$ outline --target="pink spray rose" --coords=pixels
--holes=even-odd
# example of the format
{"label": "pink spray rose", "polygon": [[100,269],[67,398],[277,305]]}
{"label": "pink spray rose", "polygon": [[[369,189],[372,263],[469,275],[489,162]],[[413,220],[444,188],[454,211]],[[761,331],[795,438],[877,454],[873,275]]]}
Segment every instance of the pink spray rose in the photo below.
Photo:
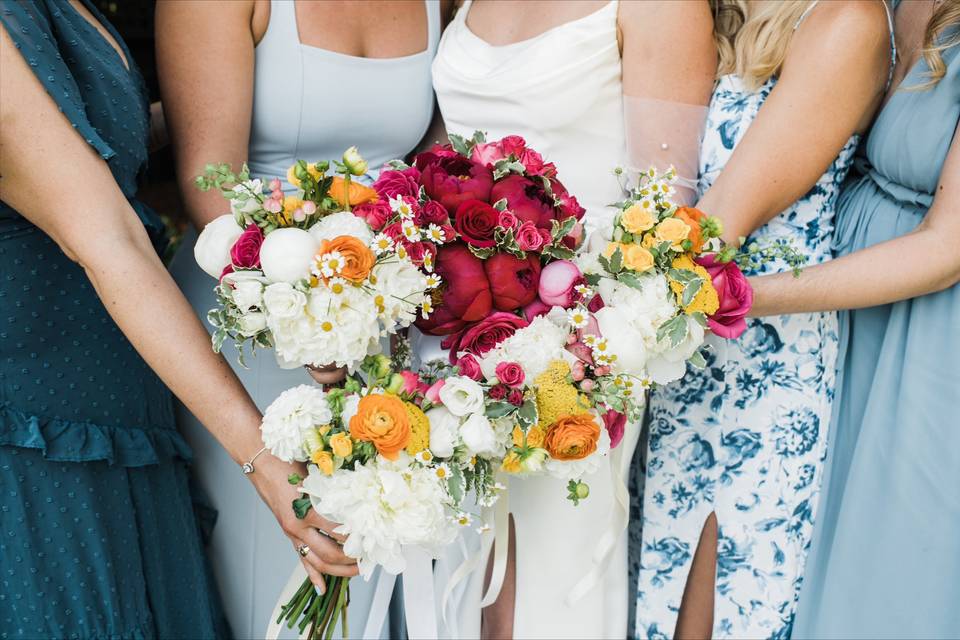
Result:
{"label": "pink spray rose", "polygon": [[518,245],[521,250],[535,252],[540,250],[545,245],[544,238],[537,227],[531,221],[524,221],[517,229],[515,234]]}
{"label": "pink spray rose", "polygon": [[512,389],[509,394],[508,401],[512,404],[516,406],[521,406],[524,401],[524,395],[522,389]]}
{"label": "pink spray rose", "polygon": [[508,395],[509,391],[507,386],[502,384],[498,384],[490,388],[488,392],[489,397],[494,400],[498,401],[506,399]]}
{"label": "pink spray rose", "polygon": [[425,399],[436,405],[442,404],[439,397],[439,393],[445,383],[445,379],[439,379],[424,392]]}
{"label": "pink spray rose", "polygon": [[246,228],[237,240],[231,249],[231,262],[234,267],[251,269],[256,268],[260,268],[260,249],[264,239],[264,235],[261,229],[255,224],[251,223]]}
{"label": "pink spray rose", "polygon": [[745,317],[753,305],[753,290],[747,279],[734,262],[723,263],[716,261],[714,254],[700,256],[696,261],[708,271],[719,298],[719,307],[716,313],[708,317],[708,328],[717,336],[728,339],[738,338],[746,329]]}
{"label": "pink spray rose", "polygon": [[559,260],[551,263],[542,269],[539,287],[539,297],[545,303],[552,306],[560,306],[564,308],[571,308],[579,296],[576,290],[577,285],[584,284],[584,279],[578,267],[570,260]]}
{"label": "pink spray rose", "polygon": [[518,363],[512,362],[500,362],[495,369],[495,374],[498,380],[505,385],[513,388],[520,387],[523,383],[525,379],[525,374],[522,367]]}
{"label": "pink spray rose", "polygon": [[475,381],[479,381],[484,377],[477,358],[471,354],[466,354],[457,360],[456,364],[459,374]]}
{"label": "pink spray rose", "polygon": [[354,215],[363,219],[374,231],[381,231],[384,227],[389,219],[393,217],[393,213],[388,204],[382,200],[361,204],[351,208]]}
{"label": "pink spray rose", "polygon": [[516,216],[508,210],[500,212],[497,225],[505,229],[512,229],[516,228],[519,222]]}

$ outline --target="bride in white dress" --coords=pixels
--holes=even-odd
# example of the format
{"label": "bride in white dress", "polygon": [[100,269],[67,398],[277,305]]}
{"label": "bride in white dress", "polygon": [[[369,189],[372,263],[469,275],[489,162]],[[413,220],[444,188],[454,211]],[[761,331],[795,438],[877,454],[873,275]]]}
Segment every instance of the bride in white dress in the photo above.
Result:
{"label": "bride in white dress", "polygon": [[[557,166],[560,179],[586,209],[587,232],[608,228],[614,212],[606,206],[623,198],[614,167],[677,166],[680,176],[695,181],[698,145],[717,66],[708,0],[684,2],[624,2],[597,0],[540,1],[536,0],[466,0],[445,32],[433,66],[434,87],[447,131],[463,135],[484,129],[492,139],[516,133]],[[625,638],[627,633],[626,477],[640,428],[634,424],[607,468],[587,479],[592,490],[589,499],[574,507],[567,499],[563,481],[544,476],[511,483],[509,501],[515,533],[505,580],[498,599],[483,612],[483,636],[501,638]],[[448,602],[446,636],[480,638],[480,596],[484,571],[476,571]],[[415,353],[424,361],[443,357],[438,339],[415,335]],[[439,565],[451,573],[458,565],[455,558]]]}

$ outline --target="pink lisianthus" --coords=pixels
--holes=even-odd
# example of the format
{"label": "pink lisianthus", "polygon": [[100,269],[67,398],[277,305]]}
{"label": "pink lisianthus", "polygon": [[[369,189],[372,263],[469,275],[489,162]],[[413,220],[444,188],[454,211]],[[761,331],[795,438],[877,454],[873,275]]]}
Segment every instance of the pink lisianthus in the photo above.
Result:
{"label": "pink lisianthus", "polygon": [[261,229],[255,224],[250,223],[234,244],[230,252],[231,258],[231,262],[234,267],[250,269],[260,268],[260,249],[264,240],[264,235]]}
{"label": "pink lisianthus", "polygon": [[737,339],[746,329],[745,317],[753,305],[753,290],[747,279],[734,262],[723,263],[716,261],[714,254],[700,256],[696,262],[707,270],[710,275],[719,300],[719,307],[717,312],[707,318],[708,327],[715,335],[728,339]]}
{"label": "pink lisianthus", "polygon": [[525,374],[523,369],[517,362],[500,362],[495,369],[495,374],[498,380],[503,384],[509,387],[514,388],[520,387],[523,383],[525,379]]}
{"label": "pink lisianthus", "polygon": [[478,361],[472,354],[465,354],[457,360],[456,364],[459,374],[475,381],[479,381],[484,377]]}
{"label": "pink lisianthus", "polygon": [[627,416],[610,408],[602,417],[606,429],[610,438],[610,448],[616,448],[621,442],[625,433],[626,419]]}
{"label": "pink lisianthus", "polygon": [[545,304],[567,308],[573,307],[579,296],[575,288],[585,282],[582,274],[576,264],[568,260],[559,260],[551,263],[542,269],[540,277],[539,290],[539,297]]}

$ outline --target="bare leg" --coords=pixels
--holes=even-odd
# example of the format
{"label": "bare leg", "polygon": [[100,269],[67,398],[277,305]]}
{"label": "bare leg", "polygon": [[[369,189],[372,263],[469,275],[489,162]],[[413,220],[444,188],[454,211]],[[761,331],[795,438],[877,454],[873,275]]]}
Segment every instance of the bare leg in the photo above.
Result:
{"label": "bare leg", "polygon": [[718,525],[715,513],[710,513],[704,524],[683,594],[674,637],[678,640],[707,640],[712,637],[718,537]]}
{"label": "bare leg", "polygon": [[[512,640],[513,636],[516,583],[516,537],[513,516],[509,515],[509,534],[507,562],[503,584],[497,599],[494,603],[483,609],[481,624],[481,640]],[[486,576],[484,582],[484,591],[486,591],[492,575],[494,553],[491,551],[486,570]]]}

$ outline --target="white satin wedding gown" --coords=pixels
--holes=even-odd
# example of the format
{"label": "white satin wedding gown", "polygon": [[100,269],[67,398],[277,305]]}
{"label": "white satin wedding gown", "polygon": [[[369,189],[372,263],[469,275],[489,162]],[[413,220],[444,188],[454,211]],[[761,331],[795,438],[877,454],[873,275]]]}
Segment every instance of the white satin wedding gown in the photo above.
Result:
{"label": "white satin wedding gown", "polygon": [[[534,38],[506,46],[492,46],[471,32],[464,22],[472,3],[467,0],[443,35],[433,67],[434,86],[447,131],[463,135],[484,129],[491,140],[511,134],[520,135],[549,161],[556,163],[559,178],[586,209],[587,230],[609,225],[614,212],[607,205],[622,199],[622,191],[612,169],[625,163],[624,126],[620,56],[617,39],[617,2],[612,2],[585,17],[558,26]],[[515,638],[626,638],[627,629],[627,597],[626,502],[624,493],[618,496],[614,486],[624,486],[640,426],[635,424],[610,460],[612,465],[587,478],[592,494],[577,507],[567,500],[566,482],[543,476],[510,483],[509,504],[516,526],[516,577]],[[464,638],[480,638],[480,595],[483,563],[449,600],[446,635]],[[444,357],[436,338],[419,337],[415,342],[415,351],[423,360]],[[442,574],[436,592],[442,594],[450,573],[459,565],[454,556],[437,565]],[[611,549],[599,566],[593,555],[607,534]],[[583,593],[578,599],[569,598],[579,584]],[[595,570],[593,585],[586,583]]]}

